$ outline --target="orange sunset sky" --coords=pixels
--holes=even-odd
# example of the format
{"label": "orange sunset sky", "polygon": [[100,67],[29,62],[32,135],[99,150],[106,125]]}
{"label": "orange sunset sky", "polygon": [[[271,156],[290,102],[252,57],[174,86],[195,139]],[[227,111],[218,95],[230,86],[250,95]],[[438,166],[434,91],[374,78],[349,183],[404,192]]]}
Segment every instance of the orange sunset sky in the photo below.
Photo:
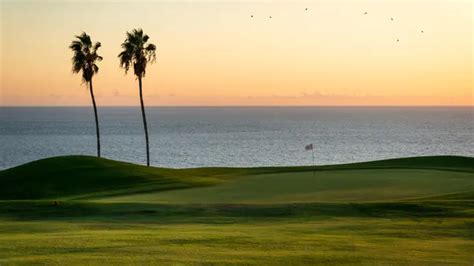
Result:
{"label": "orange sunset sky", "polygon": [[74,106],[91,105],[90,96],[80,76],[71,73],[71,51],[67,48],[74,36],[84,31],[103,44],[99,51],[105,59],[99,63],[100,71],[94,78],[94,86],[99,106],[139,105],[138,84],[131,72],[126,76],[119,65],[117,56],[126,31],[140,26],[150,37],[150,41],[157,45],[157,63],[149,66],[144,81],[145,104],[149,106],[182,105],[190,106],[267,105],[473,105],[473,43],[472,0],[440,0],[306,1],[50,1],[1,1],[1,16],[0,77],[1,83],[0,106]]}

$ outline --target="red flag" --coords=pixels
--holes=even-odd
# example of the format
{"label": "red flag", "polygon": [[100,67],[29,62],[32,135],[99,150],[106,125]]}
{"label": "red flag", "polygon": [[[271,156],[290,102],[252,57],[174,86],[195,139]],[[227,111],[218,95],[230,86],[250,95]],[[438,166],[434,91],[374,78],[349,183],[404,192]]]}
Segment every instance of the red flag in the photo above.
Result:
{"label": "red flag", "polygon": [[313,144],[309,144],[305,146],[305,151],[312,150],[313,150]]}

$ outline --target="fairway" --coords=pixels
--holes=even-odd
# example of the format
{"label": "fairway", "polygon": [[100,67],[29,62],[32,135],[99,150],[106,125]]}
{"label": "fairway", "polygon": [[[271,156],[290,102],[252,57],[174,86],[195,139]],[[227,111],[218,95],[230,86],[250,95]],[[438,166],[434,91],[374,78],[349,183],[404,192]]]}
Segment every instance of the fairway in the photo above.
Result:
{"label": "fairway", "polygon": [[[36,263],[59,264],[251,264],[266,265],[285,264],[450,264],[472,265],[474,260],[474,158],[446,156],[408,158],[353,164],[310,167],[215,168],[181,169],[149,168],[142,166],[85,156],[68,156],[45,159],[0,172],[0,264],[23,264]],[[53,201],[59,201],[59,205],[54,207]]]}

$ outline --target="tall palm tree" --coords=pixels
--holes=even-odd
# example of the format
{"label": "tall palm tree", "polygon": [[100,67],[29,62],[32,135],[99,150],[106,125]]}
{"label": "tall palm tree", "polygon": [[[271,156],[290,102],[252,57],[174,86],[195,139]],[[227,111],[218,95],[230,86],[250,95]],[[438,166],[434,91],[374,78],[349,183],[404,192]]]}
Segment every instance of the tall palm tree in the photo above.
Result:
{"label": "tall palm tree", "polygon": [[72,64],[72,72],[77,73],[82,72],[82,80],[89,85],[89,88],[92,100],[94,111],[96,128],[97,140],[97,156],[101,158],[100,147],[100,143],[99,124],[96,104],[93,89],[92,79],[94,75],[98,73],[99,69],[96,62],[101,61],[103,58],[97,54],[97,50],[101,47],[101,42],[92,43],[90,36],[83,32],[82,34],[74,36],[76,39],[72,41],[71,45],[68,47],[73,51]]}
{"label": "tall palm tree", "polygon": [[156,61],[156,45],[146,42],[149,40],[149,36],[143,33],[143,29],[134,29],[131,31],[126,33],[126,39],[121,45],[123,51],[118,56],[120,60],[120,67],[124,68],[126,74],[131,66],[133,66],[134,73],[139,81],[139,92],[141,107],[143,121],[145,133],[146,144],[147,166],[150,166],[149,142],[146,117],[142,91],[142,79],[145,75],[146,71],[146,67],[149,62],[152,63]]}

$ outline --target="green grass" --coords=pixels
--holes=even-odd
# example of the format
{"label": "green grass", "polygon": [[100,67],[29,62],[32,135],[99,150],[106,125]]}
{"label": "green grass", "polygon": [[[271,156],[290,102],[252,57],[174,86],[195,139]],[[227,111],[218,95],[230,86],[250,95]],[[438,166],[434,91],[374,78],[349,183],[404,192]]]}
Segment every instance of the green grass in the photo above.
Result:
{"label": "green grass", "polygon": [[[84,156],[68,156],[41,160],[0,172],[0,265],[41,263],[52,264],[225,264],[297,264],[457,264],[472,265],[474,260],[474,158],[451,156],[418,157],[353,164],[309,167],[215,168],[181,169],[149,168],[132,164]],[[54,200],[60,200],[59,207],[52,204]]]}
{"label": "green grass", "polygon": [[450,193],[454,191],[474,191],[474,180],[472,172],[458,172],[421,169],[361,169],[359,170],[342,170],[318,171],[315,176],[310,172],[264,174],[241,178],[237,180],[216,186],[182,190],[171,190],[158,193],[154,192],[113,197],[106,198],[102,201],[127,202],[194,203],[276,203],[299,202],[354,202],[402,200]]}
{"label": "green grass", "polygon": [[176,189],[208,185],[218,183],[220,178],[225,178],[225,173],[221,174],[220,169],[209,169],[205,171],[198,171],[193,169],[183,170],[177,170],[161,168],[155,168],[86,156],[65,156],[40,160],[5,170],[0,172],[0,199],[30,199],[59,198],[100,193],[110,194],[119,193],[132,193],[136,191],[145,191],[152,190],[156,191]]}
{"label": "green grass", "polygon": [[66,156],[44,159],[9,169],[0,172],[0,200],[23,199],[70,199],[103,197],[115,201],[178,202],[219,203],[247,202],[264,203],[286,202],[392,200],[421,196],[434,196],[444,193],[474,191],[474,158],[448,156],[405,158],[354,164],[308,167],[217,168],[173,169],[150,167],[86,156]]}

